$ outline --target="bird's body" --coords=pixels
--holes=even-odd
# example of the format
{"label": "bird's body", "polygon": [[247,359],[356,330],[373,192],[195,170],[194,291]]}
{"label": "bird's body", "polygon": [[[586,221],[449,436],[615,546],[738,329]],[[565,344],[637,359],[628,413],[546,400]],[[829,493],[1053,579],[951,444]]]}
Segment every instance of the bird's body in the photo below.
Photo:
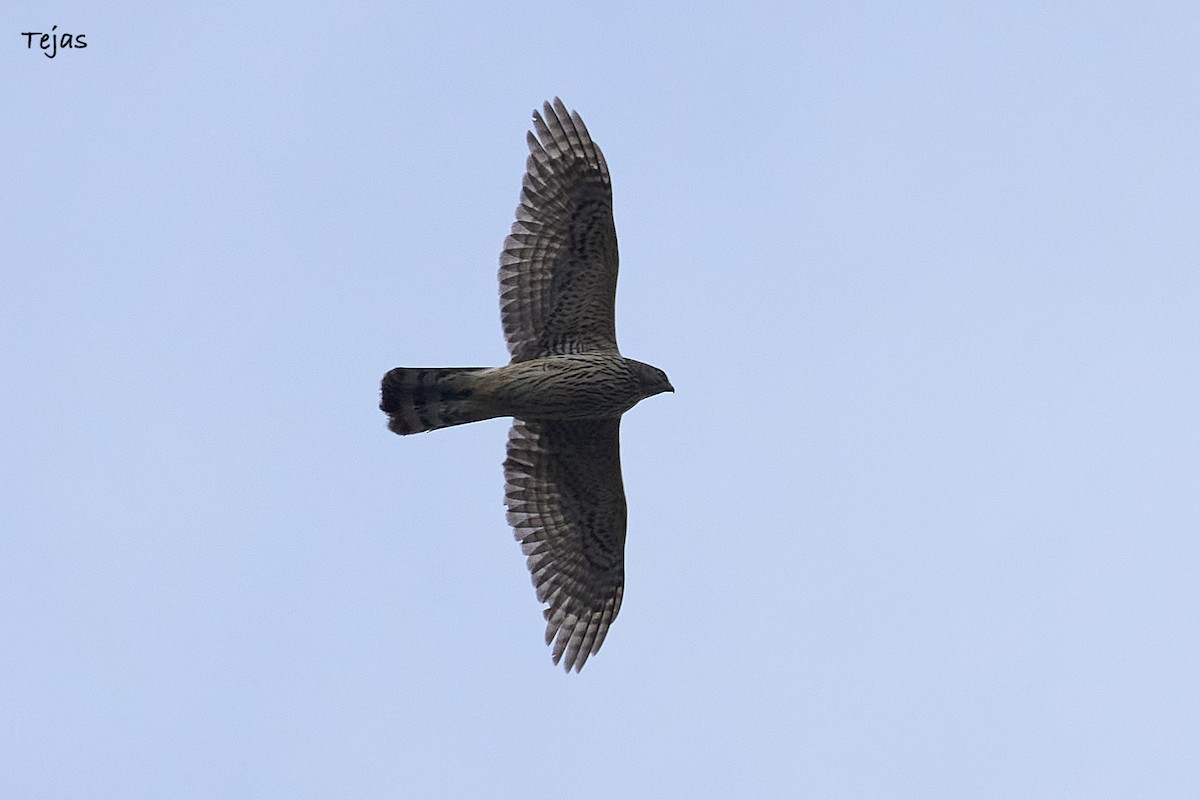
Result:
{"label": "bird's body", "polygon": [[504,416],[530,420],[573,420],[618,417],[648,395],[659,370],[643,363],[614,354],[584,353],[568,355],[549,356],[492,368],[394,368],[384,378],[382,407],[393,414],[392,430],[404,435],[468,422]]}
{"label": "bird's body", "polygon": [[603,156],[580,120],[557,99],[533,115],[537,135],[528,135],[530,153],[515,222],[500,259],[501,316],[512,361],[501,367],[395,368],[383,377],[381,409],[389,415],[389,429],[403,435],[502,416],[514,417],[505,464],[507,517],[525,553],[539,600],[546,603],[547,643],[553,643],[553,659],[577,670],[599,648],[620,607],[624,586],[623,553],[626,511],[619,456],[619,417],[643,398],[674,389],[661,369],[621,356],[615,340],[614,302],[617,271],[617,248],[608,171]]}

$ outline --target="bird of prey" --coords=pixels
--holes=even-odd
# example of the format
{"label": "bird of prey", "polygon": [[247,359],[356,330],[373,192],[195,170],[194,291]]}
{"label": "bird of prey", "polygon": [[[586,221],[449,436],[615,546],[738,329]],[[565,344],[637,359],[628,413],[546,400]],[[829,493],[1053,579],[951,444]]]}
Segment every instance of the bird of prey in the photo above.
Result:
{"label": "bird of prey", "polygon": [[600,647],[620,608],[623,594],[626,508],[619,457],[619,427],[622,414],[644,398],[674,389],[662,369],[621,356],[616,342],[614,312],[618,257],[610,178],[605,159],[578,115],[556,98],[533,113],[534,132],[527,133],[529,152],[515,222],[501,252],[499,272],[501,316],[511,362],[497,368],[393,368],[383,377],[381,408],[389,417],[388,428],[401,436],[496,417],[513,416],[504,465],[507,519],[522,547],[547,624],[545,635],[554,663],[578,671]]}

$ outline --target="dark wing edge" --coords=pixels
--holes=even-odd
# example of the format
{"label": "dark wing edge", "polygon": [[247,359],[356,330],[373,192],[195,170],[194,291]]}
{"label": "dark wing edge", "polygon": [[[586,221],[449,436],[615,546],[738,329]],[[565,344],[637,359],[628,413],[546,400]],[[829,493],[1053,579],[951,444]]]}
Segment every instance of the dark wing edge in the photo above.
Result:
{"label": "dark wing edge", "polygon": [[534,422],[515,420],[509,435],[505,466],[507,518],[524,553],[539,602],[545,603],[546,643],[552,646],[553,662],[578,672],[590,656],[598,652],[621,606],[624,583],[623,553],[626,528],[626,506],[619,461],[619,418],[600,420]]}
{"label": "dark wing edge", "polygon": [[529,152],[514,224],[501,252],[499,274],[502,322],[510,354],[515,362],[545,355],[590,351],[617,352],[614,313],[618,258],[616,234],[612,216],[611,178],[604,158],[577,112],[569,112],[557,97],[533,115],[534,131],[527,134]]}

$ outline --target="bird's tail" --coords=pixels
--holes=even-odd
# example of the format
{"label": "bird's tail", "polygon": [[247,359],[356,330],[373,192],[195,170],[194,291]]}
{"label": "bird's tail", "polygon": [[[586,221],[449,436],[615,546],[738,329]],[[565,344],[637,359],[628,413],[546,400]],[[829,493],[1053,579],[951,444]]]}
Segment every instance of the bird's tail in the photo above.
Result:
{"label": "bird's tail", "polygon": [[398,434],[405,435],[491,418],[497,416],[476,394],[476,375],[487,368],[408,368],[398,367],[389,371],[383,378],[380,408],[389,415],[389,429]]}

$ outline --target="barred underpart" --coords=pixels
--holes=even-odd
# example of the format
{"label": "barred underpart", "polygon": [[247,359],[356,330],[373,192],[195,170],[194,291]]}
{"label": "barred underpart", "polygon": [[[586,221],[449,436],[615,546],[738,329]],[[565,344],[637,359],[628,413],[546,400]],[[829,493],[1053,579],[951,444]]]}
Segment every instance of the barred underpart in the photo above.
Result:
{"label": "barred underpart", "polygon": [[515,221],[500,258],[501,315],[508,348],[515,362],[540,356],[584,352],[617,352],[614,306],[618,266],[617,238],[612,215],[612,195],[608,167],[577,112],[570,114],[558,98],[544,105],[544,115],[534,112],[535,134],[528,134],[529,155]]}
{"label": "barred underpart", "polygon": [[472,376],[477,373],[486,372],[485,368],[398,368],[388,371],[383,380],[380,408],[390,416],[389,428],[397,434],[406,435],[486,419],[496,415],[490,413],[474,399]]}
{"label": "barred underpart", "polygon": [[539,422],[515,421],[510,431],[505,465],[507,518],[524,552],[539,601],[546,603],[546,643],[552,645],[553,661],[577,672],[600,647],[620,608],[623,591],[623,554],[626,526],[626,508],[619,461],[619,418],[591,421]]}

